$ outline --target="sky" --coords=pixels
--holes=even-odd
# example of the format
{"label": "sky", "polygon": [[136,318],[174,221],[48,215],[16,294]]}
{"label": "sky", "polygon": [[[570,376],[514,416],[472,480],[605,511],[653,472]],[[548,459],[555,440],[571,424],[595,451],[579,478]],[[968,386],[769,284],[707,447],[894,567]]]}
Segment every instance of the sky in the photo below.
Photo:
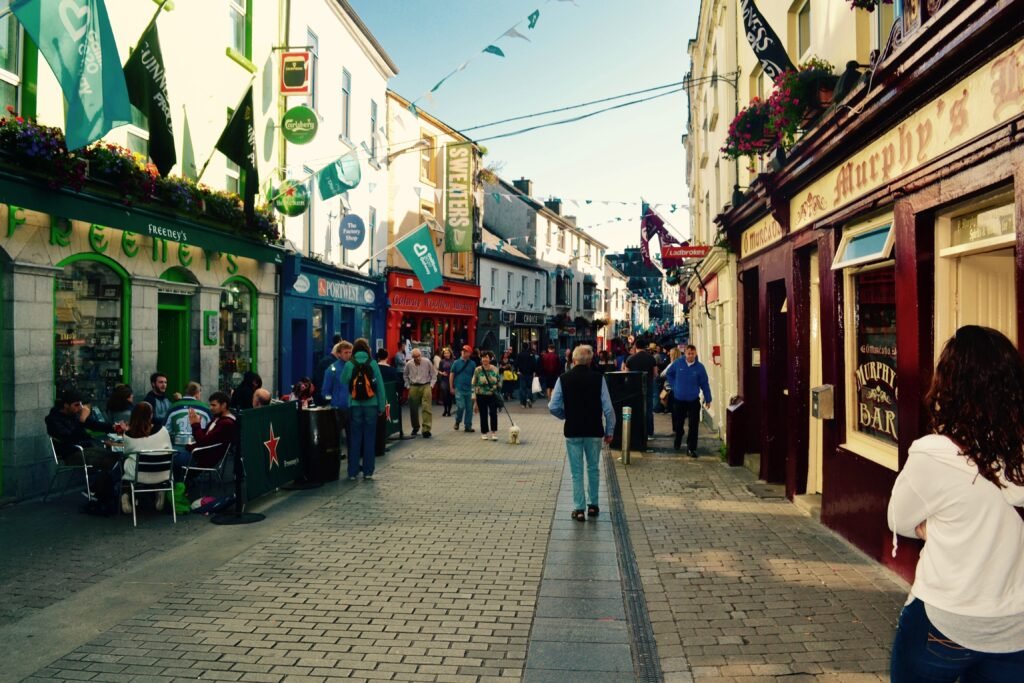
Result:
{"label": "sky", "polygon": [[[400,70],[388,87],[414,101],[464,61],[473,60],[433,93],[434,102],[420,100],[417,105],[457,129],[682,81],[689,70],[686,44],[695,35],[700,0],[349,0],[357,12]],[[498,174],[508,180],[525,177],[533,181],[535,198],[561,197],[564,214],[577,215],[578,225],[614,251],[639,244],[640,204],[602,203],[652,201],[678,237],[690,235],[682,135],[686,127],[686,99],[683,91],[585,120],[504,139],[480,142],[487,149],[484,166],[499,166]],[[578,115],[598,108],[644,97],[640,95],[591,107],[467,132],[474,139]],[[531,40],[498,36],[522,21],[517,30]],[[506,54],[504,58],[480,52],[493,42]],[[541,14],[533,31],[527,28],[527,17],[538,8]],[[669,203],[680,207],[672,214]]]}

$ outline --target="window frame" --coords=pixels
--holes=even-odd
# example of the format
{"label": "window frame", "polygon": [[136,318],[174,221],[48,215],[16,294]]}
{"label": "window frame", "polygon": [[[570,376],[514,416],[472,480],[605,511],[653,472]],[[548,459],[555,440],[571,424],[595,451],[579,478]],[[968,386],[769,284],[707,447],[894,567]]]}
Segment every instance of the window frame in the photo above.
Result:
{"label": "window frame", "polygon": [[341,77],[341,119],[340,133],[341,139],[351,145],[351,109],[352,87],[352,80],[351,73],[343,67]]}
{"label": "window frame", "polygon": [[25,60],[23,52],[25,43],[24,30],[13,14],[9,14],[1,20],[15,23],[9,25],[16,26],[15,37],[15,43],[11,50],[14,63],[14,72],[0,65],[0,80],[13,88],[15,92],[14,102],[11,103],[15,110],[21,112],[20,104],[24,77]]}
{"label": "window frame", "polygon": [[317,95],[318,89],[317,85],[319,50],[319,38],[317,34],[311,27],[307,26],[307,42],[311,56],[310,73],[310,94],[306,99],[308,106],[315,111],[317,107]]}
{"label": "window frame", "polygon": [[[795,34],[796,50],[798,59],[803,59],[810,51],[813,41],[811,7],[811,0],[803,0],[803,2],[798,4],[795,8],[794,12],[795,20]],[[807,30],[806,45],[802,45],[803,37],[801,29],[801,19],[806,15]]]}
{"label": "window frame", "polygon": [[[420,136],[421,145],[420,156],[420,181],[436,188],[438,184],[437,153],[437,144],[438,138],[425,129],[421,129]],[[421,144],[425,141],[426,145]]]}
{"label": "window frame", "polygon": [[[831,270],[843,270],[853,267],[857,267],[891,259],[895,241],[895,232],[891,213],[887,220],[871,220],[868,224],[845,230],[839,244],[836,249]],[[846,250],[852,242],[861,236],[881,229],[888,226],[888,231],[885,243],[880,251],[850,259],[843,259]]]}
{"label": "window frame", "polygon": [[[316,252],[313,251],[315,222],[314,211],[314,202],[313,193],[315,189],[313,186],[313,172],[311,168],[303,166],[303,175],[310,178],[306,183],[310,196],[309,204],[306,211],[302,215],[304,225],[303,225],[306,241],[306,248],[307,256],[312,257]],[[344,259],[344,248],[343,250],[343,261]]]}
{"label": "window frame", "polygon": [[370,103],[370,128],[369,161],[377,161],[377,141],[378,109],[377,102],[371,98]]}
{"label": "window frame", "polygon": [[[251,60],[252,54],[252,38],[251,19],[252,7],[251,0],[227,0],[230,26],[231,32],[228,49],[243,57],[247,60]],[[242,32],[242,45],[238,47],[235,43],[238,37],[236,33],[236,25],[234,15],[240,17]]]}

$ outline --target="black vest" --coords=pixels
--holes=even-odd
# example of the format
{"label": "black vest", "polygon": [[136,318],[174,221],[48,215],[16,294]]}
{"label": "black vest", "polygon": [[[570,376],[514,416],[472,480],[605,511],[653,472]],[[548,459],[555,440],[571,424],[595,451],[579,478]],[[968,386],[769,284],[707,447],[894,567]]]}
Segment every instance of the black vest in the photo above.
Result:
{"label": "black vest", "polygon": [[585,366],[576,366],[560,377],[565,415],[564,436],[568,438],[585,437],[604,437],[604,432],[601,399],[603,375]]}

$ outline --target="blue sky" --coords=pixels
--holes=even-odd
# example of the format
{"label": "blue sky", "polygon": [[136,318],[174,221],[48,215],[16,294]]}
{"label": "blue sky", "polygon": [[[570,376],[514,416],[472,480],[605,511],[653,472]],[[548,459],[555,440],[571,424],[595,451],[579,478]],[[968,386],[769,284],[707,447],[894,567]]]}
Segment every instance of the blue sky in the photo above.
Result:
{"label": "blue sky", "polygon": [[[449,79],[434,95],[434,103],[421,102],[423,108],[458,129],[505,118],[560,107],[683,80],[690,66],[685,47],[696,31],[699,0],[514,0],[349,0],[400,70],[389,86],[404,96],[414,100],[462,62],[472,58],[468,68]],[[602,201],[638,201],[641,196],[651,201],[686,205],[684,154],[680,139],[686,124],[686,95],[679,93],[581,121],[482,144],[488,148],[485,164],[504,163],[499,173],[509,180],[524,176],[533,180],[535,196],[596,201],[578,208],[566,203],[564,213],[577,214],[581,228],[621,216],[624,220],[587,230],[615,251],[638,243],[639,205],[602,205]],[[534,30],[527,30],[525,21],[518,29],[532,42],[506,37],[496,41],[506,58],[478,54],[485,46],[536,9],[542,13]],[[468,135],[478,138],[588,112],[591,108],[474,131]],[[667,206],[659,210],[683,236],[689,233],[689,216],[682,208],[671,214]]]}

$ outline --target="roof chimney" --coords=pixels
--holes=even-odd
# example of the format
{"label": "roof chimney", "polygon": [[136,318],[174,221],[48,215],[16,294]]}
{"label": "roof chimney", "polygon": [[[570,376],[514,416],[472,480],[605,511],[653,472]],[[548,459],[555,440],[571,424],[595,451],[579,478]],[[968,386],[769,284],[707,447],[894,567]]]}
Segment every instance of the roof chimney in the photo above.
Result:
{"label": "roof chimney", "polygon": [[513,180],[513,186],[522,193],[528,196],[532,196],[532,181],[522,177],[518,180]]}
{"label": "roof chimney", "polygon": [[557,215],[561,216],[562,202],[559,198],[555,198],[544,201],[545,207]]}

